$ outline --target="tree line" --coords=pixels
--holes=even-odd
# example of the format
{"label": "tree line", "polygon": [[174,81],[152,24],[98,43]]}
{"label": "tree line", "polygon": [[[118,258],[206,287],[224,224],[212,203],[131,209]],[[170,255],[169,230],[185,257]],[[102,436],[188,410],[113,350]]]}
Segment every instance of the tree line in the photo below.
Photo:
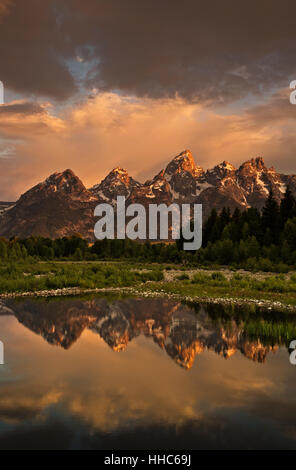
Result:
{"label": "tree line", "polygon": [[202,248],[194,252],[187,252],[182,250],[183,243],[182,239],[174,243],[141,243],[127,239],[123,240],[112,240],[106,239],[90,244],[78,234],[58,239],[31,236],[25,239],[15,238],[8,240],[0,239],[0,257],[2,261],[11,260],[16,261],[29,258],[47,260],[61,259],[84,260],[117,259],[133,259],[153,262],[182,262],[206,265],[229,265],[251,269],[273,270],[284,271],[296,265],[296,201],[288,187],[279,205],[271,190],[261,212],[255,208],[249,208],[243,211],[236,209],[232,214],[228,208],[223,208],[219,214],[214,208],[209,217],[203,225],[203,241]]}

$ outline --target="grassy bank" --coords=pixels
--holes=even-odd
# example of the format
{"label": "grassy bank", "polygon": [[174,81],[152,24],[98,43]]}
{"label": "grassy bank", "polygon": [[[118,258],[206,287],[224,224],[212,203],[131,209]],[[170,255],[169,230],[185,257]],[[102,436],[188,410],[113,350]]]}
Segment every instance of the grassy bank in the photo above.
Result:
{"label": "grassy bank", "polygon": [[177,295],[181,297],[223,299],[240,299],[279,302],[283,304],[296,306],[296,274],[246,273],[233,272],[228,270],[214,272],[195,269],[187,270],[180,266],[167,265],[119,262],[73,262],[64,262],[4,263],[0,265],[0,294],[12,293],[17,295],[28,292],[51,291],[68,288],[93,289],[134,287],[139,292],[143,291],[153,293]]}
{"label": "grassy bank", "polygon": [[122,263],[117,264],[111,263],[63,262],[27,263],[10,263],[0,265],[0,294],[9,293],[17,293],[33,291],[50,290],[77,287],[83,289],[89,289],[109,287],[116,287],[131,286],[149,281],[161,281],[163,278],[162,270],[156,266],[149,269],[137,269],[137,265],[126,265]]}
{"label": "grassy bank", "polygon": [[233,299],[245,299],[277,301],[282,303],[296,306],[296,278],[295,274],[288,275],[280,274],[276,275],[256,274],[243,274],[227,272],[227,275],[220,271],[210,273],[198,271],[195,274],[194,271],[185,272],[176,273],[173,279],[169,276],[167,282],[149,284],[149,288],[158,291],[192,297],[203,297]]}

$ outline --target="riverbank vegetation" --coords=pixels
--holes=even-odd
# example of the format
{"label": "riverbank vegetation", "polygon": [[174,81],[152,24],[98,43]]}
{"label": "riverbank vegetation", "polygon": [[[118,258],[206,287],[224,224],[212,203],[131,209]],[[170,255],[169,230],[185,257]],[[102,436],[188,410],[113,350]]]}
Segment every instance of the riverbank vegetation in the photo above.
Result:
{"label": "riverbank vegetation", "polygon": [[157,283],[152,282],[147,286],[143,287],[143,290],[148,290],[170,294],[176,294],[186,298],[197,298],[225,299],[230,301],[239,299],[244,300],[269,301],[296,306],[296,279],[295,274],[289,275],[278,275],[268,276],[258,279],[255,275],[249,274],[244,275],[238,274],[233,274],[228,278],[221,272],[215,272],[211,274],[204,272],[199,272],[192,276],[192,270],[189,274],[183,273],[175,278],[166,282]]}
{"label": "riverbank vegetation", "polygon": [[163,278],[162,270],[157,266],[146,270],[139,270],[134,267],[120,263],[119,265],[104,263],[69,263],[65,262],[61,263],[49,262],[44,263],[24,262],[8,262],[10,263],[0,265],[0,294],[14,292],[30,292],[68,288],[75,287],[88,289],[130,286],[149,281],[161,281]]}
{"label": "riverbank vegetation", "polygon": [[68,289],[67,293],[81,293],[85,290],[132,288],[136,295],[142,293],[173,296],[183,299],[189,298],[195,301],[202,299],[223,299],[230,301],[240,300],[279,302],[284,305],[296,306],[296,277],[295,273],[273,275],[262,273],[244,273],[227,270],[216,271],[187,268],[183,266],[128,262],[122,261],[110,262],[76,261],[30,262],[9,262],[0,264],[0,295],[11,294],[17,295],[42,292],[43,296],[62,289]]}

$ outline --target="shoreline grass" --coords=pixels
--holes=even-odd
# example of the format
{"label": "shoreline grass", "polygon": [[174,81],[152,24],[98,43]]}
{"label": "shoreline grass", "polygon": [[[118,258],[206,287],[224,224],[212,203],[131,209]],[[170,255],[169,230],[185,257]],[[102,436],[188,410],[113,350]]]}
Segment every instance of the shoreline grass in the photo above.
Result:
{"label": "shoreline grass", "polygon": [[181,297],[218,299],[272,302],[296,307],[296,274],[288,274],[260,273],[260,275],[252,273],[243,274],[228,270],[225,275],[225,270],[211,272],[207,270],[195,269],[187,269],[183,266],[173,265],[169,266],[155,263],[93,262],[60,262],[51,261],[49,262],[34,262],[4,263],[0,264],[0,296],[3,297],[7,294],[18,295],[26,293],[34,293],[66,289],[91,290],[134,287],[140,292],[144,291],[152,293],[171,295],[177,295]]}

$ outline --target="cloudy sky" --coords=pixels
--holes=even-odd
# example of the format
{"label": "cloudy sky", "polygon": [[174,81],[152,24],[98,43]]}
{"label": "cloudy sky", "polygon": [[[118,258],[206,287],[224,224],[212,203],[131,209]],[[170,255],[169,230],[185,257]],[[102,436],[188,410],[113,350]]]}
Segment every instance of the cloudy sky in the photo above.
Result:
{"label": "cloudy sky", "polygon": [[237,166],[252,157],[262,156],[268,166],[275,166],[279,171],[296,173],[296,106],[289,104],[290,81],[296,79],[296,3],[291,0],[250,0],[246,2],[234,0],[62,0],[0,0],[0,77],[5,87],[5,104],[0,106],[0,200],[15,200],[20,194],[52,173],[71,168],[88,187],[98,182],[115,166],[123,166],[135,178],[143,182],[164,167],[169,160],[186,148],[191,149],[197,163],[207,169],[226,159]]}

